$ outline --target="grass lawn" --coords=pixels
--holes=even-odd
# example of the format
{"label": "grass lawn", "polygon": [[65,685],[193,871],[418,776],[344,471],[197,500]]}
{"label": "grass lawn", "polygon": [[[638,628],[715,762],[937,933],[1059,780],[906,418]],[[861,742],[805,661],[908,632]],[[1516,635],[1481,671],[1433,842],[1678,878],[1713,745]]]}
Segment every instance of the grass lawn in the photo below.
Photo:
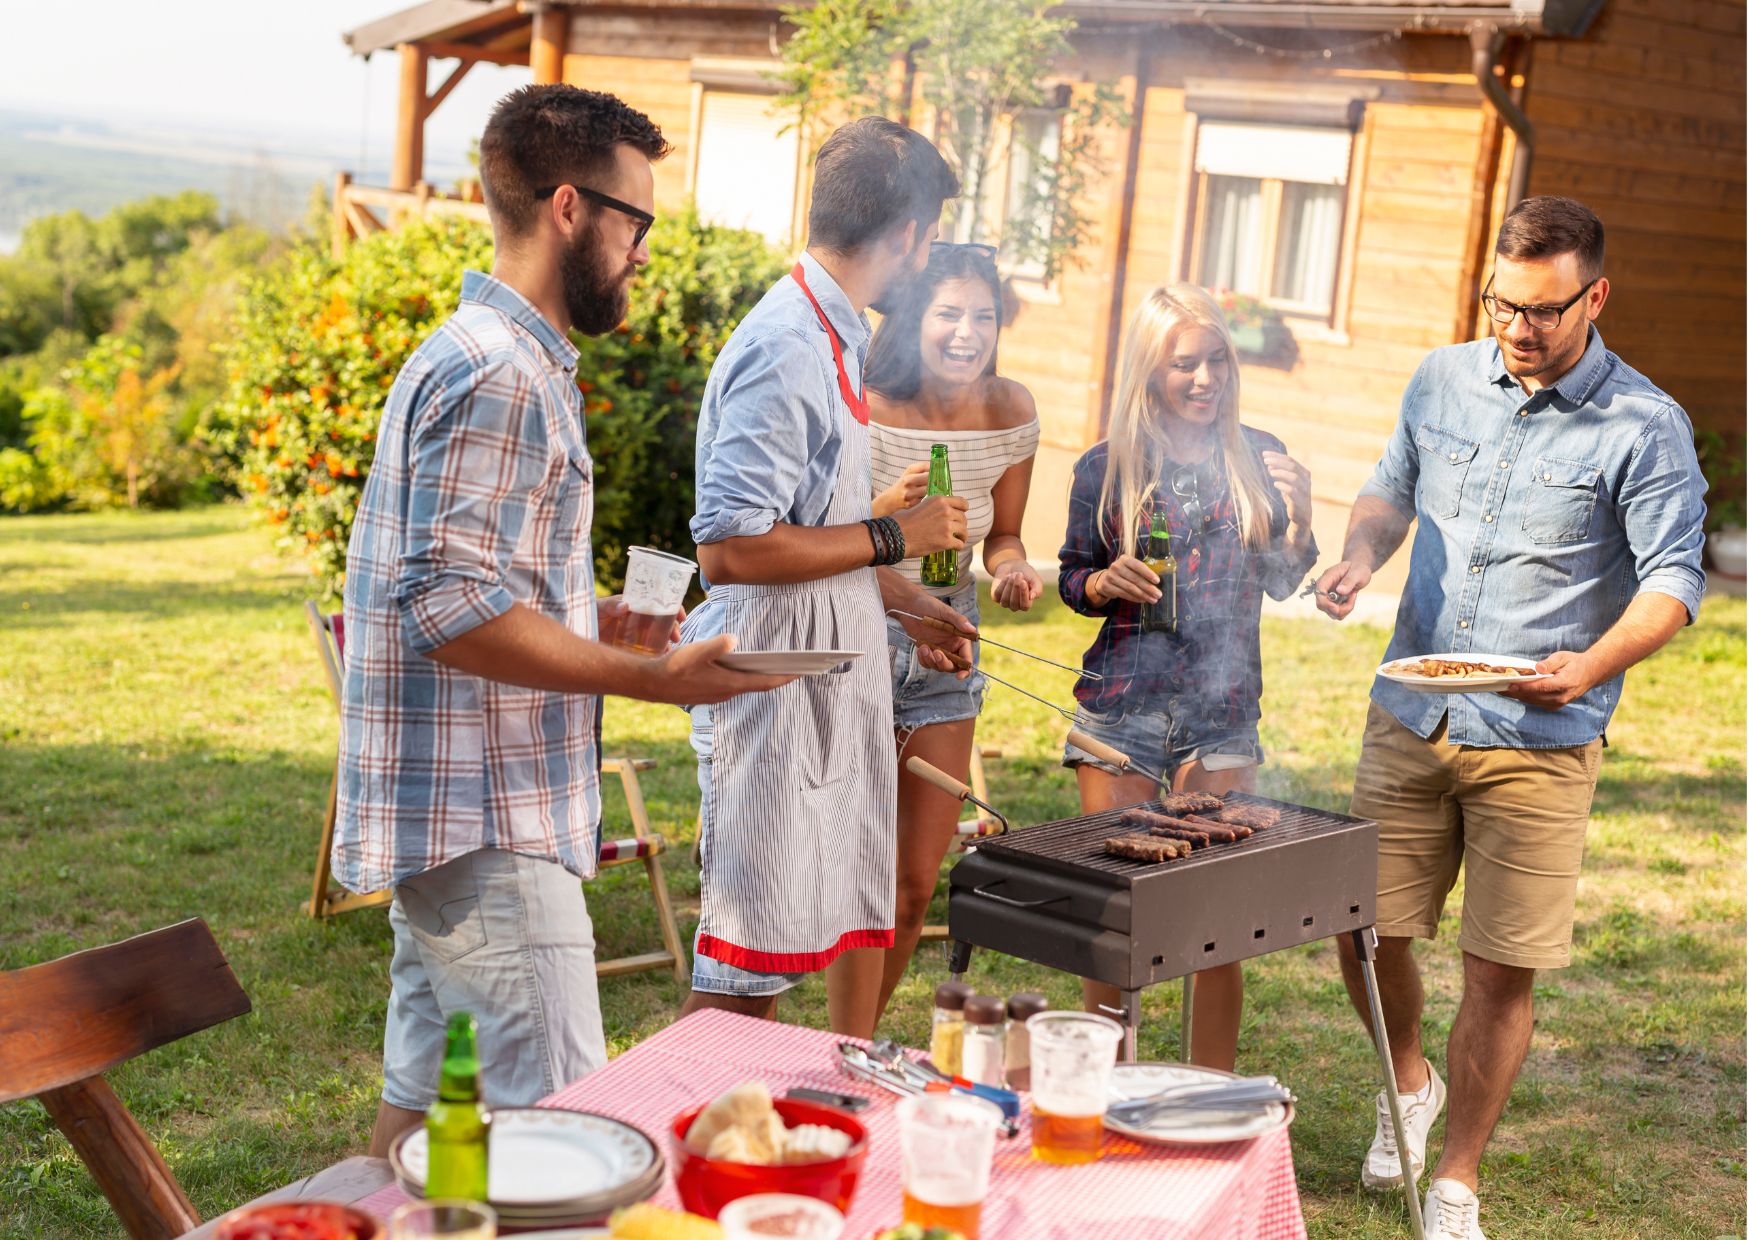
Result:
{"label": "grass lawn", "polygon": [[[337,729],[299,608],[306,582],[235,509],[215,508],[179,514],[74,516],[0,520],[0,871],[12,896],[0,905],[0,967],[16,968],[197,915],[209,921],[255,1006],[252,1014],[146,1055],[110,1078],[206,1216],[361,1149],[374,1111],[391,938],[381,909],[318,925],[303,914]],[[1744,602],[1714,597],[1697,624],[1631,676],[1602,770],[1579,904],[1574,967],[1540,978],[1535,1042],[1483,1171],[1483,1223],[1495,1237],[1718,1237],[1744,1234]],[[1381,1237],[1407,1234],[1400,1198],[1374,1198],[1357,1188],[1358,1163],[1370,1135],[1376,1063],[1340,989],[1332,946],[1318,944],[1251,962],[1240,1066],[1277,1073],[1302,1096],[1293,1147],[1312,1236]],[[1381,629],[1273,619],[1266,623],[1265,793],[1344,810],[1370,681],[1388,634]],[[23,1237],[109,1236],[120,1230],[83,1168],[34,1102],[0,1107],[0,1234]],[[1038,705],[993,686],[979,738],[1006,751],[989,769],[996,801],[1019,823],[1075,813],[1074,785],[1058,764],[1062,724]],[[613,701],[607,705],[607,750],[659,759],[645,786],[658,827],[681,844],[666,857],[689,934],[698,881],[688,857],[696,795],[680,711]],[[640,867],[624,867],[589,887],[601,945],[616,956],[658,943]],[[671,975],[650,974],[603,983],[609,1045],[617,1053],[668,1023],[681,997]],[[1093,626],[1058,606],[990,625],[1004,639],[1074,663]],[[1454,915],[1424,949],[1430,1045],[1442,1049],[1459,990]],[[972,980],[995,993],[1041,988],[1061,1007],[1078,1001],[1075,979],[979,952]],[[893,1032],[920,1045],[941,958],[925,948],[894,1005]],[[1176,986],[1147,991],[1142,1057],[1176,1057]],[[1066,699],[1070,678],[991,649],[991,670]],[[815,982],[784,1001],[785,1019],[823,1026],[824,988]]]}

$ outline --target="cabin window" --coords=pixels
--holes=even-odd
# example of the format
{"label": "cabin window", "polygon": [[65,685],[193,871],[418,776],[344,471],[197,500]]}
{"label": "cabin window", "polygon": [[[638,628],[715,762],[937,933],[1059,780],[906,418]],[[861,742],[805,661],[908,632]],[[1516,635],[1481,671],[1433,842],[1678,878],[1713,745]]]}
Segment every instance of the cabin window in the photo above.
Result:
{"label": "cabin window", "polygon": [[1285,313],[1327,319],[1332,313],[1340,261],[1352,141],[1350,129],[1204,121],[1197,131],[1191,280],[1208,287],[1228,288],[1264,300]]}
{"label": "cabin window", "polygon": [[782,249],[793,243],[800,158],[800,130],[792,126],[793,118],[777,110],[770,93],[746,93],[704,88],[700,104],[694,194],[699,217],[706,223],[754,230]]}
{"label": "cabin window", "polygon": [[1064,111],[1059,108],[1025,109],[1014,115],[1008,150],[1001,233],[1004,243],[1004,260],[1011,274],[1020,278],[1043,279],[1044,263],[1036,257],[1019,258],[1013,255],[1007,239],[1022,231],[1031,231],[1047,244],[1053,224],[1045,204],[1049,190],[1049,175],[1060,155]]}

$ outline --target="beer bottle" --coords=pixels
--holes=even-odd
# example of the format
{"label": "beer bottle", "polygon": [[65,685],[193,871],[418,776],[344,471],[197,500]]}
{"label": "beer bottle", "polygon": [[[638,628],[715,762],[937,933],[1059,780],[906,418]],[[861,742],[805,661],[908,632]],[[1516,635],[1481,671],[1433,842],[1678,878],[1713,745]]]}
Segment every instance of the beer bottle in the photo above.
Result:
{"label": "beer bottle", "polygon": [[[923,585],[931,587],[952,587],[957,585],[959,577],[958,552],[950,548],[927,554],[923,560],[920,576]],[[949,495],[953,494],[948,459],[948,450],[946,444],[934,444],[931,449],[930,468],[927,496]]]}
{"label": "beer bottle", "polygon": [[424,1124],[428,1139],[429,1159],[425,1190],[426,1198],[453,1198],[483,1202],[488,1199],[488,1144],[490,1115],[481,1101],[475,1019],[470,1012],[456,1011],[447,1021],[447,1044],[440,1077],[438,1101],[426,1112]]}
{"label": "beer bottle", "polygon": [[1150,535],[1144,563],[1159,577],[1160,600],[1142,605],[1141,632],[1163,632],[1175,634],[1178,630],[1177,583],[1177,563],[1171,552],[1169,524],[1163,511],[1152,515]]}

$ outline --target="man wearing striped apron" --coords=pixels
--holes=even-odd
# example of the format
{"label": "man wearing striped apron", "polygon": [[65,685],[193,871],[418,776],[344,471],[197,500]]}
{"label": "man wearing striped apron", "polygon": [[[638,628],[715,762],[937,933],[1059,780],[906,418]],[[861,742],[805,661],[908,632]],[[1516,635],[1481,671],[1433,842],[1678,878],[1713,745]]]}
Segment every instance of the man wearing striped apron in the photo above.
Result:
{"label": "man wearing striped apron", "polygon": [[[871,1037],[877,1014],[883,950],[893,943],[896,781],[884,616],[887,607],[938,617],[969,634],[964,618],[884,567],[911,555],[964,546],[965,501],[939,496],[892,518],[872,520],[867,415],[861,373],[871,332],[862,311],[910,279],[926,260],[943,201],[958,194],[957,180],[935,149],[914,130],[871,116],[836,130],[818,152],[809,218],[810,248],[738,327],[712,369],[699,416],[694,534],[710,594],[684,628],[687,641],[733,632],[748,651],[826,649],[862,652],[839,670],[794,681],[757,704],[731,702],[692,711],[702,799],[701,906],[689,1011],[714,1006],[770,1018],[778,995],[812,972],[826,970],[831,1025],[842,1034]],[[920,647],[928,666],[951,671],[970,654],[969,642],[907,620]]]}

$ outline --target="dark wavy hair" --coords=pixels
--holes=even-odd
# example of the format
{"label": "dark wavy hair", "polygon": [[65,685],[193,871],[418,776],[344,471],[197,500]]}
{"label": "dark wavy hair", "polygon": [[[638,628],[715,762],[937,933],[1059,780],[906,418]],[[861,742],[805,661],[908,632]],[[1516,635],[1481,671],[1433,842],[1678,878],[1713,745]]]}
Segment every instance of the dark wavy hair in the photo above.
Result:
{"label": "dark wavy hair", "polygon": [[[920,387],[921,363],[919,341],[922,318],[940,286],[948,281],[975,278],[988,285],[994,300],[998,338],[1004,322],[1002,285],[992,256],[967,247],[936,245],[924,270],[908,282],[891,313],[884,317],[871,342],[865,373],[865,385],[889,400],[911,400]],[[995,374],[997,351],[994,346],[982,377]]]}
{"label": "dark wavy hair", "polygon": [[612,95],[559,83],[524,86],[504,96],[493,110],[480,141],[480,167],[483,195],[494,226],[505,239],[519,239],[531,232],[538,210],[537,191],[565,183],[600,188],[595,182],[613,173],[618,145],[628,145],[652,161],[661,159],[672,149],[657,126],[644,114]]}

